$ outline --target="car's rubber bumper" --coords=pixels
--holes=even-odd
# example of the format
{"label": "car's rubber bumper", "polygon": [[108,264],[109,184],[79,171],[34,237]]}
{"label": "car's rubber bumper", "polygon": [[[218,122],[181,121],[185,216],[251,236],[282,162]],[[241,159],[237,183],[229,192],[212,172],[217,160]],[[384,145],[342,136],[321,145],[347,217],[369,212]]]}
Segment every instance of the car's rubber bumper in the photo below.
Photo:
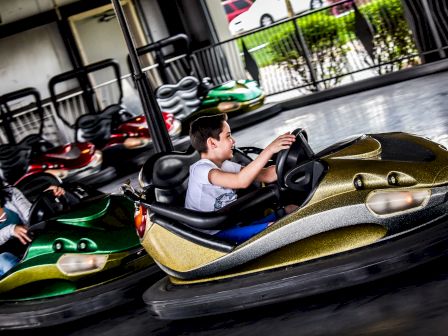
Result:
{"label": "car's rubber bumper", "polygon": [[281,112],[281,105],[276,103],[268,103],[254,110],[247,112],[242,113],[228,118],[228,122],[232,129],[233,130],[240,129],[255,123],[269,118]]}
{"label": "car's rubber bumper", "polygon": [[147,268],[130,275],[103,285],[98,286],[75,293],[53,298],[10,302],[0,301],[0,330],[25,329],[52,326],[68,322],[92,315],[133,301],[141,295],[141,288],[150,281],[154,281],[162,275],[160,270],[156,265],[152,265]]}
{"label": "car's rubber bumper", "polygon": [[82,177],[74,176],[69,177],[64,180],[64,182],[71,183],[73,182],[85,184],[91,186],[95,188],[102,186],[107,183],[108,183],[117,178],[117,170],[113,167],[109,166],[94,173],[92,173]]}
{"label": "car's rubber bumper", "polygon": [[219,314],[283,301],[311,296],[358,285],[403,272],[447,254],[448,248],[448,216],[446,215],[411,231],[390,237],[365,247],[297,265],[235,278],[200,284],[184,285],[173,285],[167,276],[160,280],[144,292],[143,298],[151,314],[160,319],[172,320]]}
{"label": "car's rubber bumper", "polygon": [[[228,117],[228,122],[232,129],[235,130],[243,128],[269,118],[277,114],[282,111],[281,104],[277,103],[269,103],[263,105],[260,107],[253,110],[245,111],[236,111],[227,113]],[[182,120],[182,134],[187,135],[189,131],[190,125],[196,118],[203,116],[219,114],[219,110],[215,109],[216,110],[204,111],[200,111],[193,114],[189,116]]]}

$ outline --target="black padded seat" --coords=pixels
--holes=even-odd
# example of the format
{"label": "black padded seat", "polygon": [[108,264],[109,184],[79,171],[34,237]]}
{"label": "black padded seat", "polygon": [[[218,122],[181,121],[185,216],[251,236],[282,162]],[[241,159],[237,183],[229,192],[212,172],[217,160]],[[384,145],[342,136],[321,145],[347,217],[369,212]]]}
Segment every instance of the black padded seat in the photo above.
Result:
{"label": "black padded seat", "polygon": [[18,145],[12,145],[7,144],[3,145],[0,145],[0,167],[2,178],[10,184],[13,184],[26,173],[29,165],[31,153],[31,148]]}
{"label": "black padded seat", "polygon": [[111,125],[112,129],[116,129],[118,127],[122,124],[135,117],[135,115],[127,110],[125,106],[121,104],[111,104],[98,113],[100,116],[113,119],[112,120],[112,124]]}
{"label": "black padded seat", "polygon": [[87,114],[82,116],[78,118],[75,125],[75,129],[76,139],[79,142],[90,142],[94,143],[97,147],[103,147],[109,139],[111,135],[112,127],[112,116],[108,115],[103,115],[99,114],[95,115],[91,114]]}
{"label": "black padded seat", "polygon": [[200,159],[200,154],[196,151],[186,152],[158,153],[151,157],[143,166],[141,170],[140,177],[143,183],[147,186],[151,186],[151,192],[154,193],[153,198],[161,203],[183,206],[188,183],[189,171],[191,165]]}
{"label": "black padded seat", "polygon": [[20,146],[26,147],[30,147],[32,151],[32,154],[35,156],[45,153],[54,148],[55,146],[48,141],[42,138],[40,135],[36,134],[32,134],[25,137],[25,138],[20,141]]}
{"label": "black padded seat", "polygon": [[183,119],[193,113],[200,107],[201,101],[198,97],[198,87],[200,84],[199,80],[195,77],[191,76],[186,76],[180,80],[177,84],[165,84],[159,87],[155,92],[158,103],[161,109],[166,112],[173,113],[178,119]]}
{"label": "black padded seat", "polygon": [[[184,205],[186,190],[188,185],[189,171],[191,165],[200,159],[199,153],[195,151],[185,152],[160,153],[153,155],[142,168],[139,178],[146,192],[144,204],[154,214],[153,221],[170,231],[188,240],[200,245],[222,251],[229,252],[234,248],[235,244],[206,233],[200,230],[215,229],[219,230],[250,223],[255,219],[264,216],[263,210],[267,208],[274,208],[278,205],[279,197],[279,190],[276,184],[263,188],[259,188],[240,197],[230,204],[215,212],[202,212],[186,209]],[[243,153],[238,152],[239,160],[250,162],[250,158]]]}
{"label": "black padded seat", "polygon": [[198,229],[217,229],[219,230],[235,226],[237,224],[247,224],[253,221],[255,213],[260,211],[260,209],[265,209],[271,207],[277,203],[279,198],[277,185],[270,185],[270,186],[258,189],[239,198],[225,207],[213,212],[203,212],[187,209],[183,207],[159,202],[154,202],[148,206],[150,210],[156,214]]}
{"label": "black padded seat", "polygon": [[114,117],[119,114],[120,114],[120,111],[124,109],[122,105],[118,104],[111,104],[98,113],[98,115],[100,115],[104,117]]}
{"label": "black padded seat", "polygon": [[199,160],[200,156],[197,151],[184,153],[183,152],[161,153],[156,154],[148,160],[142,168],[140,177],[147,191],[146,200],[155,200],[147,205],[151,211],[158,215],[189,226],[200,229],[221,229],[232,226],[238,223],[244,223],[252,221],[254,217],[254,212],[260,212],[260,209],[265,209],[271,206],[277,202],[279,198],[277,185],[271,185],[268,187],[258,189],[243,196],[220,210],[213,212],[200,212],[184,208],[184,203],[186,191],[188,186],[189,170],[191,165]]}

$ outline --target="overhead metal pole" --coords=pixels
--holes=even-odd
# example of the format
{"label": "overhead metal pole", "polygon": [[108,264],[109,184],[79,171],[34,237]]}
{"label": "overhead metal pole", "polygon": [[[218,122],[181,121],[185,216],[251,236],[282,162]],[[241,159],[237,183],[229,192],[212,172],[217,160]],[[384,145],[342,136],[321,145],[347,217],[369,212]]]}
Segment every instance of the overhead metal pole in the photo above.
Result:
{"label": "overhead metal pole", "polygon": [[122,7],[119,0],[111,0],[127,46],[132,67],[131,71],[141,100],[145,116],[146,116],[150,132],[156,152],[169,152],[173,150],[173,146],[167,130],[165,124],[162,114],[148,79],[142,71],[141,65],[137,53],[134,41],[132,36]]}

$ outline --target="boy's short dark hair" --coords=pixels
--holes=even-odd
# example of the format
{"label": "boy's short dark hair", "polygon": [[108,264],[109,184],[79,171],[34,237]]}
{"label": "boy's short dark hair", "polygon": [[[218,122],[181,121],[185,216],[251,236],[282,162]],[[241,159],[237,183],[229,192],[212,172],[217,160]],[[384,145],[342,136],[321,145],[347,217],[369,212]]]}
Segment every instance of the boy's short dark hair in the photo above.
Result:
{"label": "boy's short dark hair", "polygon": [[218,114],[216,115],[206,116],[200,117],[192,122],[190,125],[190,130],[189,134],[192,145],[198,152],[203,153],[207,153],[207,139],[210,137],[219,140],[219,135],[222,131],[224,122],[227,121],[227,114]]}

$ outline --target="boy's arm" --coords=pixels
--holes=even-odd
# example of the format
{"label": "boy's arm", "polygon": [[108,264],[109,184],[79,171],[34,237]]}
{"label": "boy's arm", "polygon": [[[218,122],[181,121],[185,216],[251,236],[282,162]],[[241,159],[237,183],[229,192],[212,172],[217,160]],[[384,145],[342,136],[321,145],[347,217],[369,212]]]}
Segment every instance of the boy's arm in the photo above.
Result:
{"label": "boy's arm", "polygon": [[[242,189],[246,188],[258,177],[273,154],[277,153],[281,150],[289,148],[295,140],[295,136],[288,133],[280,136],[276,139],[262,151],[258,157],[238,173],[232,173],[224,172],[218,169],[211,169],[208,175],[209,181],[211,184],[231,189]],[[267,177],[273,178],[272,173],[272,169],[271,167]],[[269,182],[268,180],[263,182]],[[275,169],[273,171],[275,174]]]}
{"label": "boy's arm", "polygon": [[276,181],[277,180],[276,167],[275,165],[264,168],[263,168],[258,175],[256,179],[258,182],[271,183]]}

